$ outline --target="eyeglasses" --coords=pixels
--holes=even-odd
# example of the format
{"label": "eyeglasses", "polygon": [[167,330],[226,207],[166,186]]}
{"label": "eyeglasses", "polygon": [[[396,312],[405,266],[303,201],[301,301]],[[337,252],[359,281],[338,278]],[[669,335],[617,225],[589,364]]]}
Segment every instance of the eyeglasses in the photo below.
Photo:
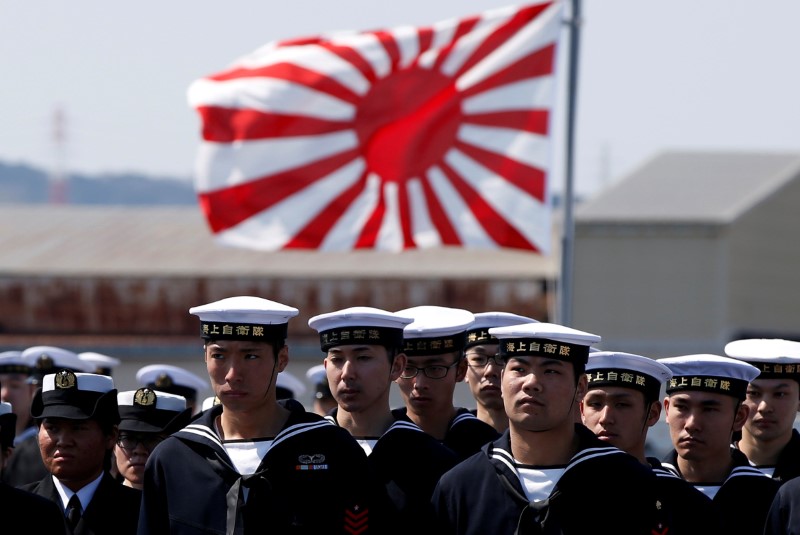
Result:
{"label": "eyeglasses", "polygon": [[459,360],[448,366],[442,365],[433,365],[422,368],[408,365],[404,368],[400,378],[405,379],[410,379],[416,377],[421,370],[426,377],[433,379],[443,379],[448,373],[449,369],[459,364]]}
{"label": "eyeglasses", "polygon": [[139,444],[143,445],[146,449],[151,450],[155,448],[163,439],[163,437],[159,435],[120,435],[117,440],[117,444],[124,449],[129,451],[135,449]]}
{"label": "eyeglasses", "polygon": [[491,361],[501,368],[505,366],[505,363],[502,357],[498,354],[492,355],[488,355],[480,353],[468,353],[466,356],[468,365],[472,368],[485,368],[489,363]]}

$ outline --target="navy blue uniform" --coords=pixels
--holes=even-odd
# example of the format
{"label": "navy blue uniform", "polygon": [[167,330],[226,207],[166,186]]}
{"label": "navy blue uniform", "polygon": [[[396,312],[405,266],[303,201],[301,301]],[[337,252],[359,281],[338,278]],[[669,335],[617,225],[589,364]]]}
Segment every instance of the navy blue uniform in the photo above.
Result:
{"label": "navy blue uniform", "polygon": [[[782,483],[794,478],[800,476],[800,433],[793,428],[790,440],[783,448],[780,453],[772,475],[773,479]],[[769,468],[757,466],[756,468]]]}
{"label": "navy blue uniform", "polygon": [[0,483],[0,503],[7,515],[3,522],[6,529],[14,525],[14,518],[25,526],[18,529],[26,532],[58,535],[66,533],[65,518],[61,510],[53,501],[20,489],[14,488],[4,483]]}
{"label": "navy blue uniform", "polygon": [[[431,512],[430,501],[433,491],[441,476],[458,462],[456,454],[411,422],[397,419],[384,434],[378,438],[368,458],[370,466],[376,479],[385,486],[390,504],[389,516],[393,532],[409,533],[430,518]],[[336,422],[338,409],[334,409],[328,417],[331,421]]]}
{"label": "navy blue uniform", "polygon": [[769,510],[764,533],[766,535],[800,535],[800,478],[796,478],[782,485],[778,491]]}
{"label": "navy blue uniform", "polygon": [[[456,454],[460,461],[478,452],[487,443],[497,439],[500,435],[493,427],[477,418],[467,408],[456,408],[456,415],[450,423],[442,443]],[[411,421],[407,414],[406,407],[392,410],[393,417],[397,420]]]}
{"label": "navy blue uniform", "polygon": [[[134,535],[137,530],[141,492],[132,488],[121,486],[109,473],[104,473],[98,487],[73,531],[66,531],[74,535]],[[52,477],[49,475],[37,483],[26,485],[21,488],[50,500],[59,506],[60,511],[63,506],[61,499]],[[37,527],[29,526],[33,531],[37,531]]]}
{"label": "navy blue uniform", "polygon": [[[749,535],[762,533],[769,508],[780,484],[750,465],[745,455],[739,451],[731,448],[731,453],[733,460],[733,468],[717,492],[712,501],[712,510],[718,524],[718,533]],[[677,462],[677,453],[673,450],[665,459],[664,466],[681,476]]]}
{"label": "navy blue uniform", "polygon": [[656,476],[656,496],[662,504],[663,522],[669,529],[668,534],[673,535],[693,534],[704,535],[717,532],[717,521],[713,514],[711,499],[688,483],[673,472],[663,467],[656,458],[646,458]]}
{"label": "navy blue uniform", "polygon": [[492,533],[505,534],[550,533],[568,535],[584,535],[592,533],[614,533],[618,535],[650,534],[660,523],[657,500],[654,491],[656,477],[652,471],[627,454],[602,442],[582,425],[576,425],[580,448],[571,460],[546,501],[529,503],[520,481],[511,452],[509,431],[474,455],[443,475],[435,491],[432,501],[436,517],[437,533],[472,535]]}
{"label": "navy blue uniform", "polygon": [[295,400],[281,400],[280,404],[291,411],[287,422],[262,460],[255,474],[242,476],[233,465],[215,429],[214,420],[223,410],[222,404],[207,410],[186,427],[166,439],[154,449],[146,465],[139,530],[139,535],[237,534],[270,533],[293,534],[348,533],[368,525],[367,532],[380,533],[369,508],[384,495],[382,489],[372,483],[365,453],[349,433],[316,414],[305,412]]}

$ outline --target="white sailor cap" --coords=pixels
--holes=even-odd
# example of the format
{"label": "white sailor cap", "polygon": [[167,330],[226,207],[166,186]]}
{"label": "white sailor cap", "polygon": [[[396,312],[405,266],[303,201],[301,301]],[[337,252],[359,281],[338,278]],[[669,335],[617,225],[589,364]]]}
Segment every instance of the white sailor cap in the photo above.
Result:
{"label": "white sailor cap", "polygon": [[527,323],[536,323],[539,321],[531,318],[511,313],[498,311],[493,311],[489,312],[483,312],[474,314],[474,321],[467,331],[466,348],[476,345],[487,344],[497,344],[498,340],[489,334],[488,329],[496,327],[502,327]]}
{"label": "white sailor cap", "polygon": [[467,310],[427,305],[414,307],[398,311],[397,315],[413,318],[413,322],[404,327],[404,347],[403,352],[410,357],[443,354],[453,352],[463,352],[466,341],[466,331],[474,321],[474,315]]}
{"label": "white sailor cap", "polygon": [[23,359],[21,351],[5,351],[0,353],[0,374],[17,374],[30,375],[32,371],[30,364]]}
{"label": "white sailor cap", "polygon": [[723,348],[727,356],[744,361],[758,368],[761,372],[757,379],[773,379],[788,378],[800,382],[800,342],[781,339],[743,339],[730,342]]}
{"label": "white sailor cap", "polygon": [[176,366],[165,364],[153,364],[145,366],[137,371],[136,378],[140,385],[155,390],[180,395],[192,402],[196,400],[198,391],[205,390],[210,386],[208,381],[187,370]]}
{"label": "white sailor cap", "polygon": [[304,394],[306,390],[306,387],[302,381],[294,375],[289,372],[284,370],[278,374],[276,381],[276,399],[286,399],[291,398],[296,399]]}
{"label": "white sailor cap", "polygon": [[657,399],[662,385],[672,377],[672,372],[668,367],[654,359],[640,355],[621,352],[603,351],[589,353],[586,371],[589,389],[600,388],[607,386],[618,386],[638,390],[644,393],[647,399]]}
{"label": "white sailor cap", "polygon": [[327,377],[325,368],[323,364],[319,364],[309,368],[306,372],[306,378],[314,385],[314,397],[317,399],[323,399],[332,397],[332,396]]}
{"label": "white sailor cap", "polygon": [[81,420],[93,418],[104,422],[116,424],[119,420],[117,400],[113,380],[108,376],[90,373],[77,373],[67,370],[62,370],[56,373],[45,375],[42,381],[42,386],[38,389],[31,406],[31,416],[35,418],[63,418]]}
{"label": "white sailor cap", "polygon": [[505,359],[520,356],[532,356],[553,358],[582,364],[586,364],[588,358],[590,345],[601,341],[601,336],[556,324],[542,322],[540,323],[529,323],[489,329],[489,334],[496,337],[500,341],[499,348],[499,355]]}
{"label": "white sailor cap", "polygon": [[93,374],[94,373],[111,376],[113,369],[117,367],[121,362],[119,359],[99,353],[93,352],[83,352],[78,354],[78,357],[84,361],[94,366]]}
{"label": "white sailor cap", "polygon": [[666,389],[667,394],[689,390],[698,390],[729,395],[741,400],[745,399],[747,384],[759,375],[759,369],[740,360],[711,354],[695,354],[682,356],[659,359],[661,363],[667,366],[673,373],[673,377],[668,381]]}
{"label": "white sailor cap", "polygon": [[199,317],[201,324],[201,337],[205,339],[261,340],[269,342],[277,340],[285,340],[288,332],[288,321],[299,313],[298,309],[262,298],[251,296],[236,296],[203,305],[190,308],[189,313]]}
{"label": "white sailor cap", "polygon": [[120,417],[119,430],[124,431],[170,434],[185,426],[191,418],[191,408],[187,408],[186,398],[180,395],[172,394],[144,387],[134,390],[121,392],[117,395]]}
{"label": "white sailor cap", "polygon": [[12,446],[16,434],[15,430],[17,415],[13,412],[13,408],[11,404],[7,402],[0,402],[0,447],[7,448]]}
{"label": "white sailor cap", "polygon": [[204,399],[201,406],[201,411],[205,411],[215,406],[220,404],[219,398],[215,396],[209,396]]}
{"label": "white sailor cap", "polygon": [[51,346],[32,346],[22,351],[22,358],[34,370],[31,372],[39,377],[65,369],[74,372],[83,372],[90,373],[94,372],[94,365],[82,360],[76,353],[63,348]]}
{"label": "white sailor cap", "polygon": [[313,317],[308,321],[308,325],[319,333],[321,350],[325,352],[332,347],[340,345],[360,344],[379,345],[387,347],[402,347],[404,327],[413,322],[414,318],[371,307],[352,307],[341,310],[322,314]]}

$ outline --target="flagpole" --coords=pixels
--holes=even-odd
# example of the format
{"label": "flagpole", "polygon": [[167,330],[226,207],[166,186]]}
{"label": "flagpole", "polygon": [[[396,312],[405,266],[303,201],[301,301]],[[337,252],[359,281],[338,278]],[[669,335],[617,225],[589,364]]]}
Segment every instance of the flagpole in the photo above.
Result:
{"label": "flagpole", "polygon": [[578,74],[579,32],[580,28],[581,0],[571,0],[571,14],[567,22],[569,26],[569,44],[566,125],[565,160],[565,188],[563,200],[564,212],[562,239],[562,253],[560,278],[558,288],[558,308],[559,316],[558,323],[565,326],[570,326],[572,321],[572,286],[573,264],[574,228],[573,203],[574,195],[573,174],[574,132]]}

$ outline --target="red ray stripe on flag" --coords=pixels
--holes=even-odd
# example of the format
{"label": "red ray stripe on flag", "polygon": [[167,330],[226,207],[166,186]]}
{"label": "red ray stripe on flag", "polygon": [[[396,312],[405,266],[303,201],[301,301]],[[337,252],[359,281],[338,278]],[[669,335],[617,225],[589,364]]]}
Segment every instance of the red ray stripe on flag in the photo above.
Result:
{"label": "red ray stripe on flag", "polygon": [[319,248],[328,233],[337,221],[361,192],[366,184],[367,171],[365,171],[357,181],[332,201],[315,217],[306,224],[283,248]]}
{"label": "red ray stripe on flag", "polygon": [[354,245],[355,249],[364,248],[374,248],[381,226],[386,213],[386,201],[382,184],[379,187],[379,198],[376,206],[365,223],[359,236]]}
{"label": "red ray stripe on flag", "polygon": [[418,29],[418,39],[419,53],[427,51],[430,47],[433,41],[433,28],[428,27]]}
{"label": "red ray stripe on flag", "polygon": [[304,166],[273,175],[260,178],[223,189],[198,194],[200,204],[209,221],[209,225],[215,233],[228,229],[265,210],[345,165],[358,156],[358,149],[340,153]]}
{"label": "red ray stripe on flag", "polygon": [[525,56],[471,87],[463,91],[464,98],[474,95],[487,90],[522,80],[551,74],[553,70],[553,63],[555,48],[555,43],[544,47]]}
{"label": "red ray stripe on flag", "polygon": [[361,97],[346,86],[320,72],[311,70],[298,65],[283,62],[252,69],[244,68],[237,68],[207,77],[207,79],[218,81],[225,81],[244,78],[269,78],[285,80],[307,86],[352,104],[360,102]]}
{"label": "red ray stripe on flag", "polygon": [[454,76],[457,77],[466,72],[496,49],[547,8],[551,5],[549,4],[541,4],[521,9],[504,24],[495,29],[473,53]]}
{"label": "red ray stripe on flag", "polygon": [[247,109],[235,109],[215,107],[197,107],[198,112],[202,119],[202,136],[204,140],[212,142],[226,143],[243,140],[253,140],[283,137],[315,135],[334,132],[347,129],[352,127],[352,122],[333,121],[302,116],[276,114]]}
{"label": "red ray stripe on flag", "polygon": [[545,135],[549,132],[549,111],[540,109],[538,110],[520,110],[496,112],[477,113],[464,116],[463,122],[473,124],[507,128]]}
{"label": "red ray stripe on flag", "polygon": [[400,60],[400,50],[392,34],[387,31],[378,31],[372,32],[376,37],[383,47],[391,61],[392,70],[395,70]]}
{"label": "red ray stripe on flag", "polygon": [[512,226],[486,202],[486,200],[467,183],[452,169],[443,162],[440,167],[453,186],[459,193],[480,224],[495,243],[517,248],[536,251],[536,249],[523,235]]}
{"label": "red ray stripe on flag", "polygon": [[337,45],[327,42],[320,45],[327,49],[349,63],[363,75],[371,84],[377,80],[377,76],[373,69],[371,64],[362,56],[356,51],[350,47],[342,45]]}
{"label": "red ray stripe on flag", "polygon": [[546,172],[504,156],[457,140],[456,147],[470,157],[499,176],[543,202],[545,198]]}
{"label": "red ray stripe on flag", "polygon": [[405,187],[398,187],[398,203],[399,215],[403,237],[404,249],[410,249],[416,247],[413,239],[410,208],[407,190]]}
{"label": "red ray stripe on flag", "polygon": [[421,182],[423,189],[430,218],[440,237],[442,244],[447,245],[462,245],[459,237],[447,216],[443,207],[440,203],[436,194],[430,184],[427,175]]}
{"label": "red ray stripe on flag", "polygon": [[459,23],[449,44],[442,48],[433,66],[433,70],[440,71],[443,63],[452,51],[455,45],[460,38],[471,31],[478,22],[481,17],[475,16],[463,19]]}

